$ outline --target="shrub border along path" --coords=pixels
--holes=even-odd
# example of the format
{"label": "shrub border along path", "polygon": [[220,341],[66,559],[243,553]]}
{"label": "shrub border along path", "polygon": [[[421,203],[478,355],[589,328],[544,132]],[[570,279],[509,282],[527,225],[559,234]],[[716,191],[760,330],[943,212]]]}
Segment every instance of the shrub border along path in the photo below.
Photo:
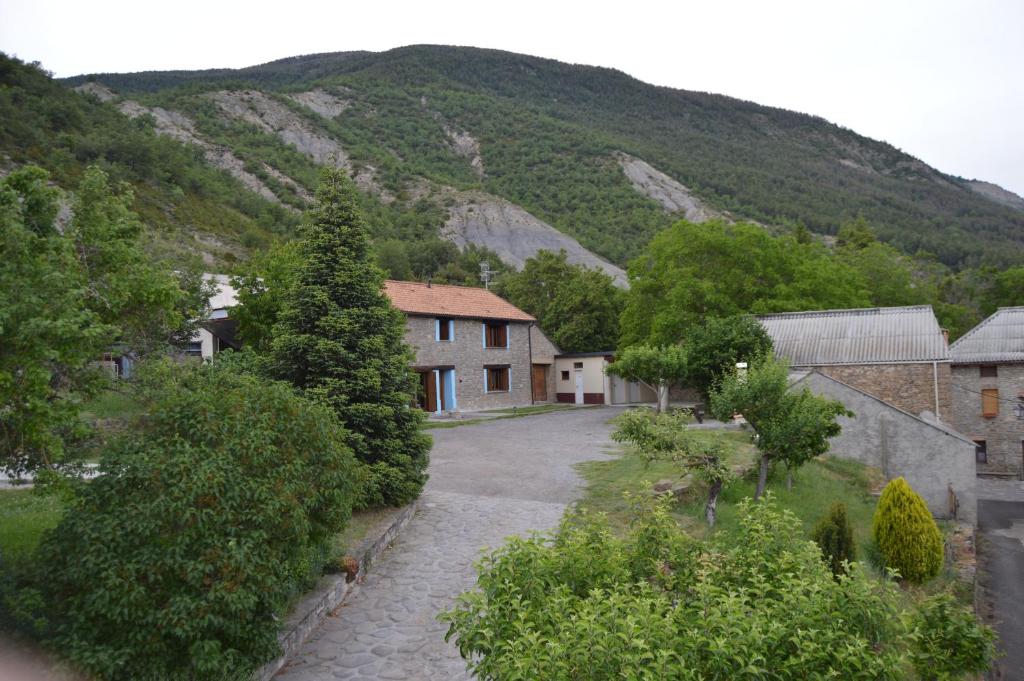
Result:
{"label": "shrub border along path", "polygon": [[372,565],[394,541],[410,522],[418,509],[421,502],[417,500],[399,509],[385,521],[375,526],[350,554],[357,564],[354,572],[327,575],[322,578],[315,589],[301,600],[286,619],[278,638],[282,649],[282,655],[262,667],[254,676],[255,681],[270,681],[299,650],[311,634],[330,616],[335,616],[349,594],[363,579]]}

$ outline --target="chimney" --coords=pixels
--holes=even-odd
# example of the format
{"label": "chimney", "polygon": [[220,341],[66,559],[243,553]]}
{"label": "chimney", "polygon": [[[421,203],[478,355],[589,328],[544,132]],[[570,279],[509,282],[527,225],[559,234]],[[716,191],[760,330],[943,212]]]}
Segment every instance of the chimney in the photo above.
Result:
{"label": "chimney", "polygon": [[949,330],[945,328],[940,329],[943,336],[944,340],[944,341],[947,346],[949,345]]}

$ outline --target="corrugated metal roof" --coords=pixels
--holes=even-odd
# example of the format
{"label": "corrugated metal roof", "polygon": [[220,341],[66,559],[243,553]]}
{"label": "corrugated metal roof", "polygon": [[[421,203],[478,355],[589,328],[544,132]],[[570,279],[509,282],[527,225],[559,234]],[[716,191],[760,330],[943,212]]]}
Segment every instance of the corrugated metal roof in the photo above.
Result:
{"label": "corrugated metal roof", "polygon": [[1000,309],[951,345],[950,352],[953,363],[964,364],[1024,362],[1024,307],[1008,307]]}
{"label": "corrugated metal roof", "polygon": [[773,341],[776,355],[786,359],[795,367],[933,361],[949,360],[949,349],[930,305],[918,306],[786,313],[763,315],[757,317]]}

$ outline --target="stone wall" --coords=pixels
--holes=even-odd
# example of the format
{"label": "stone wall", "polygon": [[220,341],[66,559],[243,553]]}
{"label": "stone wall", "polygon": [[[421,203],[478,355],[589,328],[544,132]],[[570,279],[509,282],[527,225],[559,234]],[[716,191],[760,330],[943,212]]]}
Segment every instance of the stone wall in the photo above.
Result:
{"label": "stone wall", "polygon": [[[416,357],[413,363],[415,368],[455,367],[455,394],[457,409],[462,412],[530,405],[532,401],[529,324],[522,322],[508,322],[508,348],[483,348],[483,322],[479,319],[454,319],[452,341],[435,341],[435,317],[408,315],[406,323],[406,342],[415,349]],[[485,368],[489,365],[506,365],[510,367],[509,392],[485,392]],[[552,363],[556,348],[535,329],[532,339],[534,343],[534,359],[536,363]],[[548,370],[549,397],[554,395],[554,381],[553,370]]]}
{"label": "stone wall", "polygon": [[[855,365],[839,365],[815,367],[817,371],[870,394],[903,410],[915,415],[925,411],[938,415],[941,420],[952,423],[951,369],[949,362],[940,362],[934,365],[930,362],[918,363]],[[936,409],[935,382],[936,372],[938,377],[938,409]]]}
{"label": "stone wall", "polygon": [[[956,429],[972,440],[986,440],[987,462],[978,464],[978,473],[1009,474],[1021,477],[1024,472],[1024,421],[1016,418],[1013,401],[1024,392],[1024,364],[1002,364],[997,366],[997,376],[981,378],[979,365],[957,365],[952,368],[953,388],[953,417],[952,422]],[[983,417],[981,390],[995,387],[999,392],[998,414],[993,417]]]}
{"label": "stone wall", "polygon": [[795,389],[805,385],[814,393],[838,400],[855,414],[855,418],[839,417],[842,432],[830,441],[830,455],[854,460],[880,469],[888,479],[903,476],[914,490],[923,497],[932,513],[939,518],[949,518],[951,514],[949,490],[953,490],[959,503],[958,519],[974,524],[977,518],[975,456],[973,443],[944,424],[919,417],[896,408],[867,393],[816,372],[812,372],[794,384]]}

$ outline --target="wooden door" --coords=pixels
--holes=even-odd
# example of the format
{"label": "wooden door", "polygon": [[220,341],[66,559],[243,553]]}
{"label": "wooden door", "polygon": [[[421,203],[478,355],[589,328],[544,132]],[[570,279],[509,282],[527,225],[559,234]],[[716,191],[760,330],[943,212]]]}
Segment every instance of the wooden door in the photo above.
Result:
{"label": "wooden door", "polygon": [[548,400],[547,391],[547,373],[548,365],[534,364],[532,367],[532,376],[533,400],[542,402]]}
{"label": "wooden door", "polygon": [[435,372],[433,370],[420,372],[420,403],[421,408],[428,412],[432,413],[437,411],[437,387],[436,383]]}

